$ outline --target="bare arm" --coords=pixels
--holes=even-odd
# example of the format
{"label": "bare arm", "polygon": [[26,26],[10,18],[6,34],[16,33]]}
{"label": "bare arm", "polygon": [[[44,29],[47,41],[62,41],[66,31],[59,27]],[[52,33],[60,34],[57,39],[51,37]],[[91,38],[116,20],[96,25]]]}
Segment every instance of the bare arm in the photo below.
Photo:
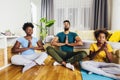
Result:
{"label": "bare arm", "polygon": [[101,49],[97,49],[99,50],[92,52],[94,51],[90,51],[90,54],[88,56],[91,60],[95,58],[94,57],[98,54],[99,54],[100,51],[104,50],[105,44],[104,44],[99,48]]}
{"label": "bare arm", "polygon": [[14,46],[13,45],[12,51],[13,53],[17,53],[22,52],[29,49],[30,48],[20,48],[20,44],[17,40]]}
{"label": "bare arm", "polygon": [[90,60],[94,59],[94,57],[98,54],[100,54],[98,53],[102,50],[100,48],[99,50],[94,52],[90,51],[90,54],[87,56],[91,59]]}
{"label": "bare arm", "polygon": [[108,62],[111,62],[109,63],[113,62],[113,54],[112,56],[113,53],[112,52],[108,52],[108,50],[105,46],[104,50],[106,54],[106,56],[108,60]]}
{"label": "bare arm", "polygon": [[107,45],[106,47],[107,44],[106,43],[104,44],[103,45],[98,51],[94,52],[90,51],[89,59],[90,57],[90,59],[94,59],[94,57],[98,54],[99,54],[100,51],[104,50],[106,54],[106,58],[108,59],[108,62],[112,62],[113,60],[112,52],[108,52]]}
{"label": "bare arm", "polygon": [[79,36],[76,36],[75,41],[74,43],[69,43],[66,45],[73,46],[79,46],[83,45],[83,43]]}
{"label": "bare arm", "polygon": [[51,45],[54,46],[62,46],[66,44],[64,43],[59,43],[58,41],[58,37],[56,37],[51,41]]}

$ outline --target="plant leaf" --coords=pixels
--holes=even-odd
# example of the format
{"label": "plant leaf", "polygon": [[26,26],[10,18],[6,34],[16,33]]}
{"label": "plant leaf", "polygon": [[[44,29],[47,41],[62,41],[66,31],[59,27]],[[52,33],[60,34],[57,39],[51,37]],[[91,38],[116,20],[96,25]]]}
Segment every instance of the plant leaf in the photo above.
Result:
{"label": "plant leaf", "polygon": [[38,27],[40,27],[40,25],[36,24],[34,24]]}
{"label": "plant leaf", "polygon": [[50,20],[48,21],[47,21],[45,25],[46,27],[50,27],[54,24],[55,20]]}
{"label": "plant leaf", "polygon": [[46,23],[47,19],[46,18],[42,18],[41,17],[40,22]]}
{"label": "plant leaf", "polygon": [[43,41],[44,39],[47,35],[46,31],[41,32],[43,33],[40,32],[40,35],[42,39]]}

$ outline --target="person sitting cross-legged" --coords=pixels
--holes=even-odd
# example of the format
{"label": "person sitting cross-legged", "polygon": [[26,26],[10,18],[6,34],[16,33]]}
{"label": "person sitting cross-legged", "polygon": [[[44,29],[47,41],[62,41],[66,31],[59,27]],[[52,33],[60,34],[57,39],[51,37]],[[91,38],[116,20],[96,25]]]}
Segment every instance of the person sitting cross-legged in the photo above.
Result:
{"label": "person sitting cross-legged", "polygon": [[59,50],[54,48],[50,46],[49,45],[46,49],[48,54],[54,58],[56,61],[52,64],[55,65],[62,65],[66,67],[67,68],[74,70],[74,66],[72,65],[73,63],[81,61],[83,58],[87,56],[87,53],[85,51],[81,51],[75,52],[73,50],[74,46],[79,46],[83,45],[83,43],[80,38],[76,33],[69,31],[70,26],[70,22],[67,20],[66,20],[63,22],[64,26],[64,32],[61,32],[57,34],[55,38],[51,41],[51,45],[54,46],[59,46]]}
{"label": "person sitting cross-legged", "polygon": [[40,50],[44,51],[44,48],[42,44],[42,41],[41,41],[36,38],[32,36],[33,30],[34,27],[32,23],[25,23],[23,26],[23,30],[25,31],[26,35],[23,37],[18,38],[15,44],[12,49],[12,52],[15,53],[21,53],[19,54],[21,55],[17,54],[13,56],[12,55],[11,62],[12,64],[17,65],[22,65],[24,66],[22,70],[23,73],[34,66],[38,64],[39,65],[44,65],[44,60],[47,58],[48,54],[46,52],[36,53],[35,50]]}
{"label": "person sitting cross-legged", "polygon": [[90,49],[90,55],[83,60],[87,59],[89,60],[80,62],[81,64],[82,69],[89,71],[88,73],[90,74],[94,73],[105,76],[119,80],[120,80],[120,64],[111,63],[113,62],[113,57],[112,53],[113,55],[113,50],[110,44],[107,43],[106,39],[108,35],[108,32],[105,30],[96,30],[94,33],[95,37],[97,41],[96,43],[91,44]]}

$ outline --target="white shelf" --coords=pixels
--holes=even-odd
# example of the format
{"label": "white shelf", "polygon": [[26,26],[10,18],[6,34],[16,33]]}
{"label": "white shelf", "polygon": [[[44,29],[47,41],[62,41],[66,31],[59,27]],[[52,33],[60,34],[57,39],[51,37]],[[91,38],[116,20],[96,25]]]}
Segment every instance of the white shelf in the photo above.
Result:
{"label": "white shelf", "polygon": [[20,36],[0,36],[0,38],[18,38]]}
{"label": "white shelf", "polygon": [[0,71],[1,70],[10,65],[9,63],[8,65],[8,56],[7,47],[12,46],[13,46],[16,41],[16,39],[20,36],[0,36],[0,48],[3,49],[4,49],[4,66],[0,67]]}

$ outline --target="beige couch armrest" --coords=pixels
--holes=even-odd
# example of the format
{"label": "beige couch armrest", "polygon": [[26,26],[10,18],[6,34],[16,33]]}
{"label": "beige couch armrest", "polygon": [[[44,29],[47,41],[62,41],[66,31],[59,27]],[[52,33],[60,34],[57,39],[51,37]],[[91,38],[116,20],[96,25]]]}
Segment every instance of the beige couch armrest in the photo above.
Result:
{"label": "beige couch armrest", "polygon": [[116,50],[114,56],[114,62],[120,64],[120,50]]}
{"label": "beige couch armrest", "polygon": [[115,55],[118,57],[116,58],[120,58],[120,50],[116,50],[115,53]]}

